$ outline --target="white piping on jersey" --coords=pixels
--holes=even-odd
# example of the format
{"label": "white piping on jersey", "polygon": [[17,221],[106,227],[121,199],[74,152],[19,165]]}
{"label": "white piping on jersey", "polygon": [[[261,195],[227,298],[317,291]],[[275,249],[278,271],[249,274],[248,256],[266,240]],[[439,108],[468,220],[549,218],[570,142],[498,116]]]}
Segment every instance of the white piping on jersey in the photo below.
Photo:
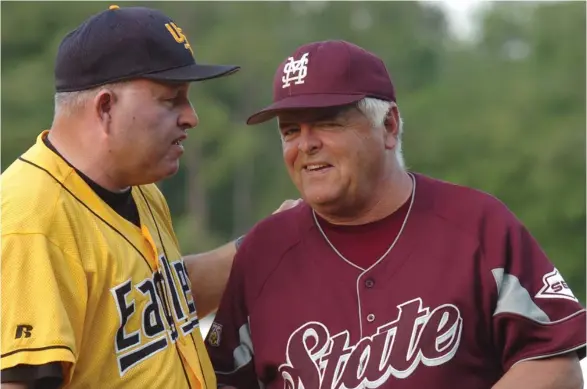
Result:
{"label": "white piping on jersey", "polygon": [[518,361],[513,364],[510,368],[510,370],[519,363],[521,362],[544,359],[566,354],[571,352],[576,351],[586,346],[586,342],[582,344],[577,346],[569,349],[563,350],[553,353],[540,355],[532,357],[525,358]]}
{"label": "white piping on jersey", "polygon": [[362,271],[357,278],[356,288],[358,307],[359,326],[360,332],[360,338],[363,338],[362,327],[362,317],[360,297],[360,278],[364,275],[378,264],[389,254],[396,244],[403,231],[408,220],[414,203],[416,186],[416,180],[412,173],[408,173],[413,182],[410,204],[405,217],[396,237],[384,254],[373,264],[368,269],[364,269],[350,261],[333,245],[326,235],[317,219],[316,213],[312,208],[312,213],[314,221],[322,236],[337,255],[348,264]]}

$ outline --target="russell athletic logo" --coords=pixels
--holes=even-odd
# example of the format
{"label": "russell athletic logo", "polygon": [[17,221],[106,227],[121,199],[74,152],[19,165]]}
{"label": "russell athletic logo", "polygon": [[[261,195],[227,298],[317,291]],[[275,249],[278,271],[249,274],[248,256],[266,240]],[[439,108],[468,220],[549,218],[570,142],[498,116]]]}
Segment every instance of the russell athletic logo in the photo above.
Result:
{"label": "russell athletic logo", "polygon": [[26,324],[21,324],[16,327],[15,339],[24,338],[30,338],[32,335],[33,326]]}
{"label": "russell athletic logo", "polygon": [[437,307],[431,311],[428,307],[423,308],[421,299],[417,298],[396,306],[399,311],[396,319],[379,327],[376,333],[362,338],[355,344],[350,344],[348,330],[331,335],[327,327],[319,322],[307,322],[291,334],[286,348],[286,363],[280,366],[279,370],[285,382],[285,389],[332,389],[355,388],[378,388],[392,377],[404,379],[410,376],[421,364],[425,366],[437,366],[448,362],[454,357],[460,344],[463,322],[459,309],[451,304],[445,304]]}

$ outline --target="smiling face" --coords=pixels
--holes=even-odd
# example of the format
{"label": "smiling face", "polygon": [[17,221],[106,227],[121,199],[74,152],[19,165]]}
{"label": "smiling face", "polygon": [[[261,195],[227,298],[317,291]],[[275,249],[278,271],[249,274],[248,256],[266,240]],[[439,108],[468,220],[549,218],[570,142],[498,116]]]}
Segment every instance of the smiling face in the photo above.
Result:
{"label": "smiling face", "polygon": [[106,138],[108,161],[126,185],[137,185],[157,182],[176,173],[179,167],[179,159],[184,150],[181,142],[186,139],[188,129],[198,125],[198,118],[188,98],[189,84],[164,84],[146,80],[135,80],[121,87],[104,103],[109,107],[103,109],[109,112],[109,125]]}
{"label": "smiling face", "polygon": [[370,120],[353,106],[342,108],[329,108],[287,111],[278,115],[283,147],[284,160],[290,176],[305,201],[320,213],[353,214],[358,209],[371,206],[376,200],[383,182],[388,174],[388,154],[395,144],[395,137],[389,133],[384,125],[374,126]]}

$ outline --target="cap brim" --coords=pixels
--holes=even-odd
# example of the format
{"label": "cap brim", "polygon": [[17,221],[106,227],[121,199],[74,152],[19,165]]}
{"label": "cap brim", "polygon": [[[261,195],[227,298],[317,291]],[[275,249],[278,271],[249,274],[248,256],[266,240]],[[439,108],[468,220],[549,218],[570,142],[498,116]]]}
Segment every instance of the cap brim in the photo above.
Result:
{"label": "cap brim", "polygon": [[240,66],[234,65],[213,65],[194,64],[185,66],[159,72],[151,73],[140,76],[142,77],[154,80],[158,80],[168,82],[188,82],[201,81],[230,75],[240,70]]}
{"label": "cap brim", "polygon": [[250,116],[247,120],[248,125],[260,124],[276,117],[280,111],[300,109],[323,108],[342,106],[354,103],[368,96],[364,94],[344,94],[313,94],[311,95],[300,95],[287,97],[273,104]]}

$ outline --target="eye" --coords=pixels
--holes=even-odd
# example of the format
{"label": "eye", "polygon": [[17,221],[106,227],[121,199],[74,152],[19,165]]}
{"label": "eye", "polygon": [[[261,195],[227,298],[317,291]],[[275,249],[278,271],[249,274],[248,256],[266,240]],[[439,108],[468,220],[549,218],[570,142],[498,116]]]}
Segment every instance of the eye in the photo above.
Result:
{"label": "eye", "polygon": [[299,128],[294,126],[289,126],[291,127],[285,127],[281,129],[282,137],[285,139],[291,138],[294,135],[298,132],[299,132]]}
{"label": "eye", "polygon": [[180,95],[178,94],[174,94],[176,95],[173,95],[164,99],[164,101],[174,102],[178,100],[180,97]]}
{"label": "eye", "polygon": [[165,105],[171,108],[175,108],[175,107],[183,105],[188,99],[186,95],[183,93],[179,92],[174,94],[170,94],[166,96],[164,96],[162,100]]}

